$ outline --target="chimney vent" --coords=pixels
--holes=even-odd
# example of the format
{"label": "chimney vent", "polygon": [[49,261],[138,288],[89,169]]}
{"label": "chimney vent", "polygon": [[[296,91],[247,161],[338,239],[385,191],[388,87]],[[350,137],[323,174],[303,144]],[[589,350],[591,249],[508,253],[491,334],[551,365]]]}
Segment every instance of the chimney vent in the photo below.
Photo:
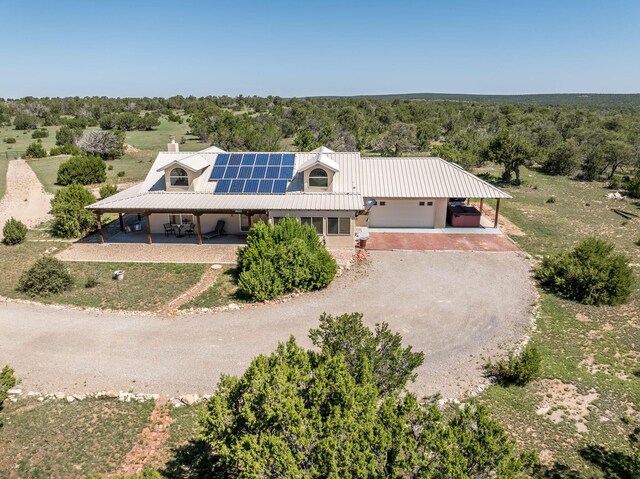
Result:
{"label": "chimney vent", "polygon": [[175,140],[175,136],[171,135],[170,137],[170,141],[167,146],[167,151],[176,153],[179,152],[179,145]]}

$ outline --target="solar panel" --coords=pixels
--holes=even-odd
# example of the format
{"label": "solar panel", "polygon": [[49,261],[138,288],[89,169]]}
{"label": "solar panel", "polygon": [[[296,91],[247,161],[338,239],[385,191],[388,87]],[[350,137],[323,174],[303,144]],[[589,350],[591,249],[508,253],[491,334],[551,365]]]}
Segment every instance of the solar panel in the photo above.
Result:
{"label": "solar panel", "polygon": [[294,168],[291,166],[284,166],[280,168],[279,177],[281,179],[291,180],[293,177],[293,172]]}
{"label": "solar panel", "polygon": [[218,154],[215,164],[217,166],[226,166],[228,162],[230,155],[231,154],[225,153],[221,153],[223,154]]}
{"label": "solar panel", "polygon": [[211,179],[219,179],[223,178],[225,171],[226,168],[223,166],[214,166],[211,173],[210,178]]}
{"label": "solar panel", "polygon": [[263,153],[259,153],[258,155],[257,153],[256,161],[255,165],[262,166],[266,166],[268,162],[269,158],[269,154]]}
{"label": "solar panel", "polygon": [[224,178],[229,179],[233,179],[237,178],[239,170],[239,167],[229,166],[228,166],[224,174]]}
{"label": "solar panel", "polygon": [[244,188],[245,180],[243,179],[236,179],[231,181],[231,185],[229,191],[231,193],[240,193],[242,192]]}
{"label": "solar panel", "polygon": [[246,193],[256,193],[258,192],[259,180],[251,179],[250,180],[246,180],[243,192]]}
{"label": "solar panel", "polygon": [[289,166],[293,167],[295,162],[295,154],[283,154],[282,163],[283,166]]}
{"label": "solar panel", "polygon": [[271,193],[272,191],[273,184],[273,180],[269,180],[263,179],[264,180],[260,180],[259,184],[258,193]]}
{"label": "solar panel", "polygon": [[253,169],[251,177],[257,179],[261,179],[265,178],[266,171],[266,167],[262,166],[255,166]]}
{"label": "solar panel", "polygon": [[255,164],[256,154],[244,154],[242,159],[241,161],[241,165],[246,166],[252,166]]}
{"label": "solar panel", "polygon": [[252,167],[250,166],[244,166],[240,167],[239,172],[237,177],[240,178],[250,178],[252,173]]}
{"label": "solar panel", "polygon": [[215,193],[228,193],[231,184],[231,180],[222,179],[216,183]]}
{"label": "solar panel", "polygon": [[239,166],[241,163],[243,155],[242,153],[234,153],[230,156],[228,164],[231,166]]}
{"label": "solar panel", "polygon": [[273,154],[273,153],[269,155],[268,165],[270,166],[274,166],[278,165],[279,166],[282,162],[282,154]]}
{"label": "solar panel", "polygon": [[280,168],[277,166],[269,166],[268,168],[267,166],[265,178],[272,179],[277,179],[279,176],[279,172]]}
{"label": "solar panel", "polygon": [[278,194],[282,194],[286,193],[287,184],[287,180],[275,180],[273,186],[272,193]]}

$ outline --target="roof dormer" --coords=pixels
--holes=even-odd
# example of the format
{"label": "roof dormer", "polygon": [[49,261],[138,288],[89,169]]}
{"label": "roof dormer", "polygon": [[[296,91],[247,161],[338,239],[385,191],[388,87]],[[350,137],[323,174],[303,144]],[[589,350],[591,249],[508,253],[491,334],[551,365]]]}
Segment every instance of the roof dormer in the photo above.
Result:
{"label": "roof dormer", "polygon": [[197,154],[179,158],[158,169],[157,171],[164,171],[165,177],[165,188],[167,191],[176,190],[192,190],[194,180],[200,176],[209,165],[209,161]]}
{"label": "roof dormer", "polygon": [[304,191],[332,191],[333,187],[333,178],[335,174],[339,172],[339,164],[327,155],[335,152],[323,146],[311,152],[316,154],[298,168],[299,172],[303,173],[304,181]]}

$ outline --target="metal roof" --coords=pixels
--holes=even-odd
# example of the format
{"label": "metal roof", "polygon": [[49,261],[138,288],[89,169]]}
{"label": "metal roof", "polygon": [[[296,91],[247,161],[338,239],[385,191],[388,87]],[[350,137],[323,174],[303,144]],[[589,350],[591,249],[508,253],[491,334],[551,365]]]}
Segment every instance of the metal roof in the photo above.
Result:
{"label": "metal roof", "polygon": [[365,197],[404,198],[511,198],[511,196],[458,166],[437,157],[403,157],[399,158],[360,158],[360,171],[356,181],[356,190]]}
{"label": "metal roof", "polygon": [[362,195],[322,193],[292,193],[284,195],[250,195],[246,194],[238,195],[218,195],[210,193],[194,192],[169,192],[165,191],[151,192],[143,192],[133,195],[126,195],[126,190],[122,192],[90,205],[88,209],[103,211],[131,211],[135,212],[152,211],[199,211],[204,212],[246,210],[327,210],[358,211],[363,208],[363,200]]}

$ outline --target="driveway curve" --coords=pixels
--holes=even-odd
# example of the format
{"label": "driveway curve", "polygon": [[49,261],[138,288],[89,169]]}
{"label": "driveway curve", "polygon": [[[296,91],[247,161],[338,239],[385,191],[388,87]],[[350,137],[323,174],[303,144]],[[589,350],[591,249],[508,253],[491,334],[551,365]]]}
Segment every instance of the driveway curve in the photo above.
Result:
{"label": "driveway curve", "polygon": [[317,322],[320,313],[362,312],[368,326],[385,320],[416,349],[425,352],[425,362],[411,388],[421,396],[441,392],[446,397],[458,397],[480,380],[482,360],[519,341],[530,324],[535,291],[530,279],[529,261],[515,252],[373,252],[368,265],[356,267],[335,281],[325,290],[300,296],[288,302],[232,311],[178,316],[168,319],[151,316],[90,312],[11,302],[0,303],[0,365],[8,363],[15,368],[24,391],[79,393],[110,389],[162,394],[172,396],[190,393],[206,394],[213,391],[221,373],[241,374],[255,355],[272,351],[278,343],[293,334],[301,345],[311,346],[306,334]]}

